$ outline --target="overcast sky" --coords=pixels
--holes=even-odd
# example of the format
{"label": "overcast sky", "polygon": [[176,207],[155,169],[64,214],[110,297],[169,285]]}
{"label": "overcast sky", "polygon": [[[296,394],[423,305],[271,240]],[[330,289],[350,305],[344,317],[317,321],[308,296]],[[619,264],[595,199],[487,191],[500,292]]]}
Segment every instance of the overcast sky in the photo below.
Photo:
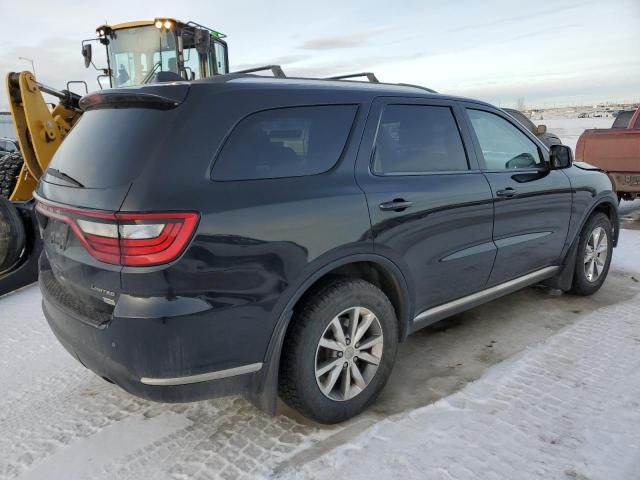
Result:
{"label": "overcast sky", "polygon": [[[271,63],[280,63],[289,75],[322,76],[361,71],[374,71],[382,81],[421,84],[443,92],[479,98],[503,106],[513,105],[521,97],[530,105],[578,104],[612,100],[640,101],[640,0],[416,0],[266,1],[143,0],[139,1],[33,0],[28,2],[8,2],[3,11],[3,25],[0,34],[0,73],[32,68],[20,56],[34,59],[37,78],[44,83],[63,88],[67,80],[86,79],[91,89],[97,89],[94,70],[85,70],[80,52],[81,40],[95,36],[95,27],[101,24],[168,16],[205,24],[228,35],[231,69]],[[0,109],[6,109],[5,88],[0,88]],[[98,64],[103,57],[94,54]]]}

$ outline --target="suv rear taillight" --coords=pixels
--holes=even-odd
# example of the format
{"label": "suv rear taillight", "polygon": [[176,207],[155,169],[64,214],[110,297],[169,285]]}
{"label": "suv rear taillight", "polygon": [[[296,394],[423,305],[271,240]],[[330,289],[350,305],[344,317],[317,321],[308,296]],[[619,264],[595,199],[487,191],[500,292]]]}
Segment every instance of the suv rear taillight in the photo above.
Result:
{"label": "suv rear taillight", "polygon": [[94,258],[107,263],[128,266],[149,266],[163,264],[173,261],[182,253],[194,234],[199,218],[198,213],[188,212],[121,213],[81,209],[63,206],[38,198],[36,207],[37,211],[46,216],[67,223],[86,249]]}

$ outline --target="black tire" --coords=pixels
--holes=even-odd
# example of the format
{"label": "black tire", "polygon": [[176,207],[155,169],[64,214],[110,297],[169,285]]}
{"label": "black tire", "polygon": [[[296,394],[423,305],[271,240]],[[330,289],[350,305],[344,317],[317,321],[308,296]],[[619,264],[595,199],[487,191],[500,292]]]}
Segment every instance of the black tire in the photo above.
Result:
{"label": "black tire", "polygon": [[25,230],[22,218],[13,204],[4,198],[0,198],[0,274],[10,270],[19,260],[22,252],[25,246],[26,238]]}
{"label": "black tire", "polygon": [[[391,372],[395,359],[398,341],[398,324],[393,306],[383,292],[368,282],[358,279],[336,277],[311,293],[296,311],[284,341],[279,376],[279,392],[282,399],[290,406],[305,416],[321,423],[330,424],[346,420],[362,412],[374,401],[384,386]],[[382,334],[382,351],[377,369],[370,379],[368,384],[352,398],[344,400],[334,400],[325,395],[316,381],[316,354],[320,340],[334,318],[342,312],[353,307],[364,307],[377,317]],[[363,362],[355,356],[355,361]]]}
{"label": "black tire", "polygon": [[[609,270],[612,254],[612,226],[610,221],[606,214],[598,212],[592,215],[581,230],[576,257],[573,282],[571,293],[583,296],[588,296],[593,294],[599,290],[606,279]],[[598,276],[592,280],[589,279],[585,270],[585,258],[591,235],[598,228],[602,228],[606,235],[607,243],[606,258]]]}
{"label": "black tire", "polygon": [[11,195],[16,185],[23,163],[22,153],[16,152],[12,153],[6,154],[0,158],[0,197],[9,198]]}

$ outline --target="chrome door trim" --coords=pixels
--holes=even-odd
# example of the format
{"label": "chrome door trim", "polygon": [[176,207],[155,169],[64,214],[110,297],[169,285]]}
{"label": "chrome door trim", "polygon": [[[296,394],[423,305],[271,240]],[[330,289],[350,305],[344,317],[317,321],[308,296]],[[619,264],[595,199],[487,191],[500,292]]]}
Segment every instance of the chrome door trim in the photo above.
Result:
{"label": "chrome door trim", "polygon": [[435,307],[430,308],[418,314],[413,320],[410,331],[412,333],[435,322],[447,317],[516,291],[527,286],[534,284],[551,277],[559,271],[561,267],[555,266],[550,266],[486,289],[452,301]]}

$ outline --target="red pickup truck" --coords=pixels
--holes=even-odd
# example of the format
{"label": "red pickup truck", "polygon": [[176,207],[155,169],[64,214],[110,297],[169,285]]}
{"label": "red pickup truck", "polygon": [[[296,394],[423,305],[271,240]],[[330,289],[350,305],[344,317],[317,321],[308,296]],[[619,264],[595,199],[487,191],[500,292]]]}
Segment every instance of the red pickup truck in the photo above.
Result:
{"label": "red pickup truck", "polygon": [[640,107],[635,111],[624,111],[619,113],[610,129],[596,129],[586,130],[579,138],[576,146],[575,157],[577,161],[583,161],[607,171],[618,194],[619,199],[629,199],[640,198]]}

